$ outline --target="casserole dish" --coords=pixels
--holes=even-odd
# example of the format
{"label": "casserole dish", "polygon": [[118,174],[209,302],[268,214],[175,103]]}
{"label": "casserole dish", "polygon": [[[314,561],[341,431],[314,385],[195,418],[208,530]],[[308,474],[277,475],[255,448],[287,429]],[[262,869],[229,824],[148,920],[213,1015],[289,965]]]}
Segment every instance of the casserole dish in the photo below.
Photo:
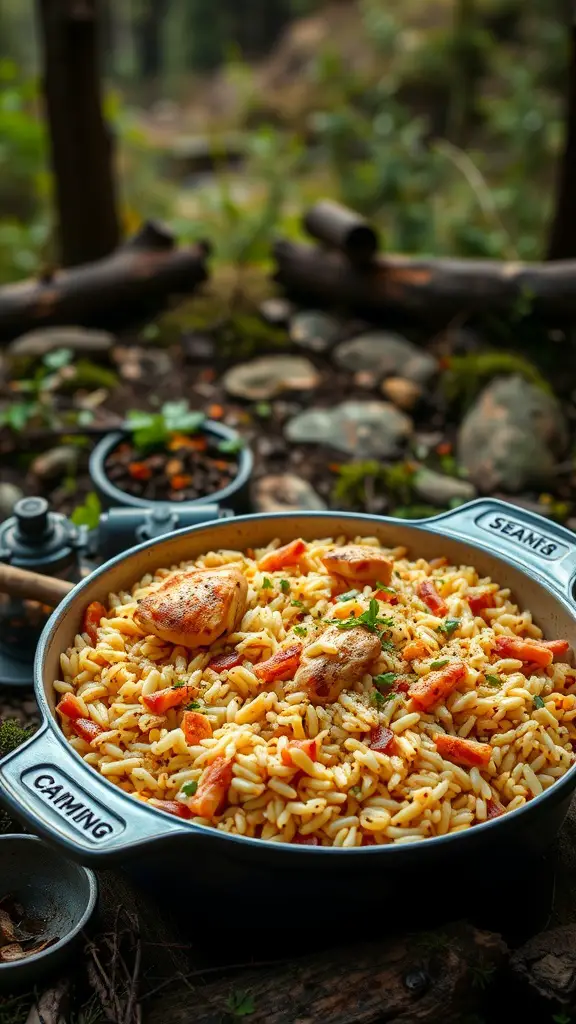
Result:
{"label": "casserole dish", "polygon": [[567,529],[500,501],[482,499],[427,520],[412,523],[368,515],[328,512],[253,515],[201,525],[140,546],[108,562],[75,587],[53,613],[40,639],[35,662],[35,689],[44,722],[34,737],[0,764],[0,797],[10,811],[38,834],[59,846],[69,855],[90,866],[160,864],[177,863],[201,865],[204,882],[269,871],[288,877],[325,879],[352,872],[356,877],[387,867],[402,871],[424,866],[457,869],[474,862],[486,864],[497,848],[500,862],[542,852],[558,832],[576,786],[576,765],[572,765],[562,778],[518,810],[463,831],[402,845],[382,845],[346,848],[281,844],[232,834],[177,818],[136,800],[88,767],[68,744],[57,721],[52,683],[59,674],[59,654],[72,644],[87,604],[129,587],[147,573],[217,548],[240,549],[265,546],[276,537],[283,544],[298,536],[308,540],[337,535],[378,537],[385,546],[405,545],[411,558],[445,555],[457,565],[470,564],[511,590],[514,598],[533,613],[536,623],[551,637],[564,637],[576,649],[576,618],[572,593],[576,572],[576,540]]}

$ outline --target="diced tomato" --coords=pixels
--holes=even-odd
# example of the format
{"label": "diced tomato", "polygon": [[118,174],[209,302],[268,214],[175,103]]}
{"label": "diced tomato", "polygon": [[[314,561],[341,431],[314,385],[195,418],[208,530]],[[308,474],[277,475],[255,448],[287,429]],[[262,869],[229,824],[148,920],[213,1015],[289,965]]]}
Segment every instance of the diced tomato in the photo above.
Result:
{"label": "diced tomato", "polygon": [[87,607],[84,613],[82,625],[82,633],[87,633],[92,644],[95,644],[97,639],[97,630],[100,624],[102,618],[107,616],[107,608],[101,603],[96,601],[90,603]]}
{"label": "diced tomato", "polygon": [[372,846],[377,844],[373,835],[364,833],[362,836],[362,841],[361,846]]}
{"label": "diced tomato", "polygon": [[454,763],[470,767],[476,766],[481,767],[489,763],[492,755],[492,747],[486,743],[481,743],[471,740],[455,736],[438,734],[435,739],[436,747],[439,754],[444,758]]}
{"label": "diced tomato", "polygon": [[188,807],[183,803],[179,801],[163,800],[153,798],[149,802],[151,805],[170,814],[186,819],[191,818],[191,813]]}
{"label": "diced tomato", "polygon": [[165,714],[170,708],[177,707],[191,699],[197,692],[196,687],[186,686],[180,687],[173,687],[167,688],[148,694],[142,696],[142,701],[149,711],[159,715]]}
{"label": "diced tomato", "polygon": [[442,617],[446,615],[448,610],[446,603],[438,592],[432,581],[427,579],[423,581],[418,585],[417,592],[420,598],[435,615]]}
{"label": "diced tomato", "polygon": [[384,601],[392,605],[398,605],[398,596],[395,594],[390,594],[389,592],[380,590],[376,590],[375,595],[376,599],[380,601]]}
{"label": "diced tomato", "polygon": [[487,818],[492,819],[500,816],[505,813],[505,809],[501,803],[495,799],[491,798],[486,801],[487,811]]}
{"label": "diced tomato", "polygon": [[66,693],[55,708],[60,714],[69,718],[72,720],[77,720],[83,717],[85,714],[82,704],[76,696],[71,693]]}
{"label": "diced tomato", "polygon": [[554,657],[566,654],[570,649],[570,645],[568,641],[559,639],[561,640],[543,641],[548,649],[548,650],[552,651]]}
{"label": "diced tomato", "polygon": [[369,748],[378,752],[390,754],[394,753],[396,745],[396,738],[394,733],[389,728],[382,726],[378,726],[371,734]]}
{"label": "diced tomato", "polygon": [[540,667],[547,667],[553,660],[553,652],[544,641],[528,638],[505,636],[500,636],[496,639],[495,652],[501,657],[515,658],[526,663],[534,662]]}
{"label": "diced tomato", "polygon": [[171,489],[176,491],[183,490],[192,483],[192,476],[188,474],[176,474],[171,477],[169,481]]}
{"label": "diced tomato", "polygon": [[296,833],[292,840],[292,844],[307,846],[320,846],[320,841],[317,837],[310,835],[301,835],[300,833]]}
{"label": "diced tomato", "polygon": [[188,806],[192,814],[198,816],[210,819],[214,817],[224,801],[232,779],[233,759],[227,759],[218,756],[204,771],[195,794],[188,800]]}
{"label": "diced tomato", "polygon": [[152,475],[152,469],[144,462],[135,461],[128,464],[128,472],[131,478],[138,481],[149,481]]}
{"label": "diced tomato", "polygon": [[454,661],[438,671],[431,672],[411,684],[408,693],[418,708],[426,711],[445,698],[451,693],[466,674],[466,667],[462,661]]}
{"label": "diced tomato", "polygon": [[290,565],[297,564],[307,549],[306,543],[301,539],[295,539],[294,541],[264,555],[258,564],[261,570],[272,572],[283,568]]}
{"label": "diced tomato", "polygon": [[208,668],[217,673],[219,673],[241,665],[243,660],[242,656],[235,651],[223,654],[222,654],[209,661]]}
{"label": "diced tomato", "polygon": [[428,649],[424,642],[418,639],[413,639],[406,644],[402,653],[403,658],[407,661],[411,661],[420,658],[424,657],[428,654]]}
{"label": "diced tomato", "polygon": [[411,683],[409,679],[398,678],[394,684],[392,688],[394,692],[408,693]]}
{"label": "diced tomato", "polygon": [[315,739],[307,739],[305,740],[291,740],[287,746],[282,749],[281,758],[283,763],[288,766],[294,766],[289,750],[296,748],[304,751],[310,758],[313,762],[317,760],[317,744]]}
{"label": "diced tomato", "polygon": [[493,592],[489,591],[484,591],[484,592],[467,598],[470,609],[474,616],[478,616],[486,609],[495,607],[495,600]]}
{"label": "diced tomato", "polygon": [[190,746],[199,743],[202,739],[209,738],[212,734],[212,727],[206,716],[194,711],[185,711],[182,720],[181,726],[183,730],[186,741]]}
{"label": "diced tomato", "polygon": [[299,643],[295,643],[283,648],[278,649],[270,658],[254,667],[254,671],[258,678],[266,682],[271,682],[289,678],[293,676],[299,664],[302,651],[303,645]]}
{"label": "diced tomato", "polygon": [[80,718],[72,721],[72,728],[77,735],[88,743],[90,743],[105,731],[91,719]]}

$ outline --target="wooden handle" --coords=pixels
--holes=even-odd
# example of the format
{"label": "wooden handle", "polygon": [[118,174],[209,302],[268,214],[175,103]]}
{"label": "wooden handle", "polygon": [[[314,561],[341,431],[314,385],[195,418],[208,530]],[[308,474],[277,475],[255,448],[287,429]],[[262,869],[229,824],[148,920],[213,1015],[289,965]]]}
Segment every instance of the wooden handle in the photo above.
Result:
{"label": "wooden handle", "polygon": [[0,593],[4,593],[14,598],[34,600],[52,607],[57,606],[73,588],[74,584],[70,582],[0,563]]}

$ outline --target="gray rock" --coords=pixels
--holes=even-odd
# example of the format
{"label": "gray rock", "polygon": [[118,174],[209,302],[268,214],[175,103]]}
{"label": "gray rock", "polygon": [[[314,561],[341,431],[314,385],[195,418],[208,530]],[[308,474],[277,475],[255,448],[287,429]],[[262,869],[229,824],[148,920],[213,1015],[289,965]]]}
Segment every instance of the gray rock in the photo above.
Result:
{"label": "gray rock", "polygon": [[114,344],[114,336],[106,332],[86,329],[79,327],[61,327],[42,328],[25,334],[14,340],[7,349],[11,355],[19,357],[33,357],[40,358],[55,350],[63,348],[69,349],[77,354],[85,356],[101,355],[108,352]]}
{"label": "gray rock", "polygon": [[423,351],[403,336],[388,331],[372,331],[339,344],[334,353],[335,361],[341,368],[355,372],[363,370],[373,372],[380,378],[387,376],[400,376],[423,386],[434,376],[438,369],[437,361],[432,355]]}
{"label": "gray rock", "polygon": [[472,482],[484,493],[500,490],[511,493],[546,485],[552,478],[557,459],[564,453],[568,440],[567,427],[558,401],[551,395],[518,376],[496,378],[486,387],[464,419],[458,437],[458,459],[467,471]]}
{"label": "gray rock", "polygon": [[473,499],[476,495],[476,489],[473,484],[467,481],[435,472],[423,466],[415,474],[412,483],[416,495],[424,501],[440,507],[449,506],[457,502],[462,503]]}
{"label": "gray rock", "polygon": [[335,319],[320,311],[301,311],[291,318],[289,331],[291,340],[302,348],[315,352],[324,352],[335,343],[341,333],[341,326]]}
{"label": "gray rock", "polygon": [[283,474],[266,476],[257,481],[254,487],[254,504],[257,511],[269,513],[296,510],[323,510],[327,507],[323,500],[306,480],[294,474]]}
{"label": "gray rock", "polygon": [[279,296],[274,296],[263,301],[259,307],[259,311],[263,319],[271,325],[281,327],[286,325],[293,314],[295,309],[294,305],[287,299]]}
{"label": "gray rock", "polygon": [[9,482],[0,483],[0,521],[7,519],[12,515],[13,508],[16,502],[24,496],[24,492],[17,486]]}
{"label": "gray rock", "polygon": [[295,442],[326,444],[345,453],[365,458],[391,458],[401,453],[413,431],[412,421],[404,414],[388,403],[376,401],[357,401],[351,400],[329,409],[310,409],[299,414],[286,424],[285,432],[288,439]]}
{"label": "gray rock", "polygon": [[226,390],[232,396],[253,401],[268,400],[285,391],[295,390],[304,391],[314,389],[320,381],[319,375],[311,362],[304,357],[284,355],[273,355],[256,359],[246,363],[239,364],[229,369],[223,377],[223,383]]}
{"label": "gray rock", "polygon": [[42,480],[56,480],[66,475],[74,473],[78,464],[79,448],[69,445],[63,445],[56,448],[50,449],[35,458],[30,467],[30,473]]}
{"label": "gray rock", "polygon": [[390,377],[382,381],[381,390],[385,397],[392,401],[397,407],[406,411],[410,411],[417,403],[422,396],[422,390],[421,386],[413,381],[400,377]]}

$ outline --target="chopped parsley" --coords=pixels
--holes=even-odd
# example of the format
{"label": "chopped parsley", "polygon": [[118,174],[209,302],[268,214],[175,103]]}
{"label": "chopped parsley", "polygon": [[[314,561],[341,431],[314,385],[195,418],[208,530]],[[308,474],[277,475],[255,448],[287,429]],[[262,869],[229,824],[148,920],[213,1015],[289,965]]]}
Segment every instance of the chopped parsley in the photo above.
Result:
{"label": "chopped parsley", "polygon": [[203,706],[197,701],[192,701],[186,705],[185,706],[184,710],[197,710],[201,708]]}
{"label": "chopped parsley", "polygon": [[192,796],[196,793],[198,786],[198,781],[191,781],[182,785],[182,792],[188,797]]}
{"label": "chopped parsley", "polygon": [[284,594],[288,594],[290,591],[290,584],[288,580],[284,579],[280,580],[280,588],[281,590]]}
{"label": "chopped parsley", "polygon": [[397,593],[395,589],[386,585],[379,581],[377,581],[374,587],[374,590],[393,594]]}
{"label": "chopped parsley", "polygon": [[430,663],[430,669],[434,669],[442,667],[447,664],[451,660],[448,658],[441,658],[443,659],[436,660]]}
{"label": "chopped parsley", "polygon": [[262,589],[271,589],[273,586],[272,581],[268,578],[264,577],[262,584]]}
{"label": "chopped parsley", "polygon": [[291,603],[293,607],[294,606],[300,608],[305,608],[305,603],[299,600],[293,599]]}
{"label": "chopped parsley", "polygon": [[358,595],[360,591],[354,589],[340,595],[335,599],[339,602],[342,602],[350,600]]}
{"label": "chopped parsley", "polygon": [[184,687],[187,685],[187,681],[183,679],[179,679],[174,683],[172,684],[172,688],[175,689],[179,689]]}
{"label": "chopped parsley", "polygon": [[293,632],[298,636],[306,636],[307,634],[307,629],[303,626],[298,625],[293,628]]}
{"label": "chopped parsley", "polygon": [[373,681],[374,685],[380,689],[382,687],[388,688],[394,685],[397,678],[397,673],[391,672],[386,673],[382,674],[373,677]]}
{"label": "chopped parsley", "polygon": [[437,628],[438,631],[444,633],[448,638],[459,628],[460,624],[460,619],[454,618],[456,619],[447,619],[441,624]]}
{"label": "chopped parsley", "polygon": [[502,685],[502,680],[498,676],[490,674],[485,674],[485,679],[488,684],[492,686],[499,687]]}
{"label": "chopped parsley", "polygon": [[395,651],[395,646],[393,642],[389,640],[385,639],[384,634],[381,634],[380,638],[382,650],[389,651]]}
{"label": "chopped parsley", "polygon": [[544,707],[545,707],[545,703],[541,696],[538,695],[533,697],[533,704],[535,709],[540,709]]}
{"label": "chopped parsley", "polygon": [[387,627],[394,625],[394,620],[390,618],[384,618],[379,616],[379,608],[377,600],[372,598],[369,604],[369,608],[358,616],[353,616],[346,620],[336,620],[337,627],[342,630],[354,628],[359,625],[363,625],[372,632],[376,633],[378,624]]}
{"label": "chopped parsley", "polygon": [[371,703],[379,707],[399,695],[395,691],[391,690],[387,693],[383,693],[378,689],[373,689],[371,696]]}

